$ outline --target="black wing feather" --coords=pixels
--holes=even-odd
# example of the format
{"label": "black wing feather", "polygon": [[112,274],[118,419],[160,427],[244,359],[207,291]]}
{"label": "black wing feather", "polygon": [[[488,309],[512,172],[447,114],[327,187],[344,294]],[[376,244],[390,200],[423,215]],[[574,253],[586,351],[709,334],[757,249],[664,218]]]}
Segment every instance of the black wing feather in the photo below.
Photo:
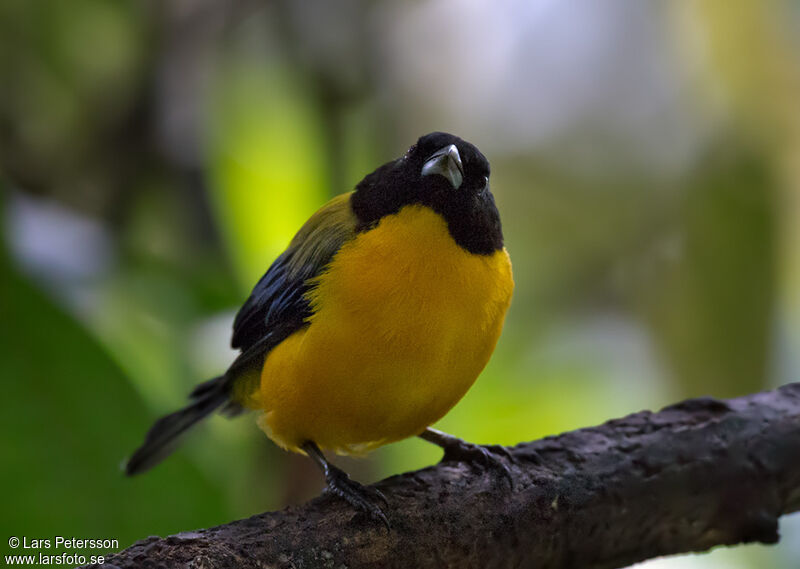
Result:
{"label": "black wing feather", "polygon": [[350,194],[345,194],[332,200],[312,216],[296,235],[285,252],[278,257],[259,281],[235,318],[231,345],[242,351],[224,375],[199,384],[190,395],[191,402],[184,408],[162,418],[151,427],[142,446],[135,452],[126,465],[126,472],[130,475],[145,471],[164,459],[174,449],[179,438],[194,425],[218,409],[228,415],[236,415],[244,409],[243,402],[258,386],[260,376],[258,372],[266,354],[283,340],[306,325],[312,311],[306,295],[313,285],[313,279],[322,272],[342,245],[355,235],[356,221],[350,205]]}
{"label": "black wing feather", "polygon": [[307,275],[289,275],[288,264],[292,251],[287,251],[278,257],[254,288],[250,296],[236,315],[231,342],[232,347],[245,352],[261,339],[280,328],[286,334],[278,342],[301,327],[306,318],[310,315],[310,307],[303,297],[308,290]]}
{"label": "black wing feather", "polygon": [[350,194],[343,194],[327,203],[310,218],[293,239],[286,251],[277,258],[256,285],[234,320],[231,344],[233,348],[241,349],[244,355],[258,345],[261,350],[266,337],[273,338],[265,352],[305,325],[312,312],[310,305],[306,297],[313,284],[313,279],[323,272],[325,268],[344,243],[351,239],[356,233],[356,219],[350,204]]}

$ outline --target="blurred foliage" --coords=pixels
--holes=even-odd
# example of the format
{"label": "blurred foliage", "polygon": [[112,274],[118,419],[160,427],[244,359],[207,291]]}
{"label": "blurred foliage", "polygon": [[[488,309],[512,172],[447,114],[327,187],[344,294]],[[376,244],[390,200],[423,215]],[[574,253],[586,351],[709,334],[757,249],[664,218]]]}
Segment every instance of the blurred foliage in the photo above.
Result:
{"label": "blurred foliage", "polygon": [[136,2],[110,2],[98,0],[78,0],[74,2],[9,0],[0,4],[0,75],[3,79],[0,91],[0,152],[3,156],[3,169],[19,183],[31,191],[54,193],[71,205],[96,211],[109,207],[117,194],[115,171],[123,169],[129,175],[136,167],[140,154],[147,152],[136,133],[135,116],[138,104],[142,106],[140,86],[147,71],[147,34],[151,33],[143,6]]}
{"label": "blurred foliage", "polygon": [[227,57],[221,65],[222,69],[214,108],[209,113],[213,121],[210,134],[209,162],[212,196],[231,255],[241,275],[244,288],[249,289],[265,271],[265,267],[281,252],[294,233],[328,196],[324,163],[325,147],[312,105],[300,84],[285,70],[264,67],[263,61],[249,61]]}
{"label": "blurred foliage", "polygon": [[4,250],[0,256],[0,317],[8,324],[0,329],[0,344],[3,348],[0,371],[5,387],[4,405],[0,420],[0,446],[3,450],[2,486],[7,489],[3,506],[14,515],[2,517],[3,534],[47,539],[57,535],[81,537],[90,536],[117,538],[122,545],[143,537],[143,533],[172,533],[196,526],[223,522],[233,514],[221,488],[210,481],[187,457],[180,457],[149,479],[131,480],[121,476],[121,464],[127,449],[135,447],[150,422],[150,413],[119,367],[115,365],[88,331],[31,285],[11,266]]}
{"label": "blurred foliage", "polygon": [[[0,4],[0,174],[5,177],[0,262],[0,374],[9,390],[3,409],[1,481],[8,490],[5,534],[41,537],[57,534],[117,538],[123,546],[138,538],[206,526],[306,499],[320,490],[323,480],[308,460],[283,453],[268,442],[251,421],[212,418],[169,460],[143,477],[125,480],[117,468],[157,416],[180,405],[194,384],[221,371],[235,355],[227,347],[232,317],[250,288],[307,217],[330,196],[351,189],[370,169],[399,154],[423,132],[448,129],[478,144],[492,162],[492,185],[503,219],[517,286],[503,339],[479,382],[438,426],[474,441],[512,444],[695,395],[734,396],[795,379],[800,368],[800,44],[800,12],[790,0],[588,4],[507,2],[463,9],[452,0],[388,3],[365,0],[252,3],[238,2],[8,0]],[[665,567],[797,567],[797,523],[787,522],[783,545],[654,562]],[[411,439],[379,450],[367,461],[336,459],[359,479],[368,480],[432,464],[440,451]]]}
{"label": "blurred foliage", "polygon": [[712,393],[721,397],[731,397],[759,390],[767,376],[775,285],[775,185],[760,156],[736,149],[724,149],[725,155],[706,157],[703,167],[687,185],[683,209],[683,246],[685,253],[663,279],[644,292],[646,310],[652,319],[654,332],[663,338],[662,345],[668,360],[675,363],[674,376],[684,394],[696,396]]}

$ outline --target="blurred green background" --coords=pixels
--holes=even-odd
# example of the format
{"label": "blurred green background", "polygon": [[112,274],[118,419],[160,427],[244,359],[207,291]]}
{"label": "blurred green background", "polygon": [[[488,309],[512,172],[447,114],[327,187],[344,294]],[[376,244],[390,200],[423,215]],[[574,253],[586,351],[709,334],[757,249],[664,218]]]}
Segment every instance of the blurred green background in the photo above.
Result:
{"label": "blurred green background", "polygon": [[[449,130],[477,144],[492,162],[492,186],[502,215],[517,286],[504,335],[492,361],[473,389],[438,427],[477,442],[517,443],[697,395],[736,396],[800,379],[800,3],[793,1],[682,1],[666,2],[522,0],[495,2],[430,1],[4,0],[0,5],[0,375],[6,393],[0,418],[3,550],[8,536],[117,538],[123,547],[145,536],[205,527],[304,500],[320,492],[323,480],[309,460],[280,452],[248,417],[231,422],[216,416],[193,434],[173,457],[145,476],[126,480],[119,467],[156,417],[181,405],[192,385],[221,372],[235,355],[227,348],[233,316],[252,286],[304,220],[330,196],[346,191],[374,167],[403,153],[422,133]],[[800,564],[800,517],[782,519],[783,542],[775,547],[751,546],[653,561],[650,568],[797,568]],[[383,448],[366,460],[336,459],[364,482],[431,464],[440,453],[413,439]]]}

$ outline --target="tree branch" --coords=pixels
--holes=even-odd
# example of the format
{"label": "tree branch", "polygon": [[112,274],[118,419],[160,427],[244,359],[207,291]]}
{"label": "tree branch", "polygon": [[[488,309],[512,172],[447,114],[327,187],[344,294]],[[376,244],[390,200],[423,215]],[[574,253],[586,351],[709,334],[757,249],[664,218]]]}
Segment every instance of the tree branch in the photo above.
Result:
{"label": "tree branch", "polygon": [[685,401],[656,413],[642,412],[588,428],[516,446],[511,450],[516,462],[510,466],[515,485],[512,491],[501,473],[451,462],[386,479],[376,485],[388,497],[392,532],[326,495],[302,506],[266,513],[206,530],[176,535],[163,539],[151,537],[107,558],[104,568],[151,567],[235,568],[290,567],[457,567],[616,568],[661,555],[704,550],[714,546],[752,542],[777,543],[778,516],[800,509],[800,382],[772,391],[726,401],[704,398]]}

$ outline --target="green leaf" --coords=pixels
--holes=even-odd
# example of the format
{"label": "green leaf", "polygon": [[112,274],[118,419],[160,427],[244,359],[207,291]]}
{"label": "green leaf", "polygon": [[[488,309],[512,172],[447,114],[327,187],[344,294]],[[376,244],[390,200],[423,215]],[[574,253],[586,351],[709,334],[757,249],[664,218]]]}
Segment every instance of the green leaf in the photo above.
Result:
{"label": "green leaf", "polygon": [[141,442],[152,417],[126,377],[82,327],[14,271],[5,255],[0,260],[0,315],[5,323],[0,330],[0,372],[4,385],[4,406],[0,421],[0,446],[3,450],[0,483],[5,490],[3,502],[2,534],[47,539],[56,535],[118,539],[121,547],[150,534],[166,534],[223,522],[231,517],[219,488],[204,478],[196,467],[177,455],[145,476],[129,479],[119,469],[126,456]]}

